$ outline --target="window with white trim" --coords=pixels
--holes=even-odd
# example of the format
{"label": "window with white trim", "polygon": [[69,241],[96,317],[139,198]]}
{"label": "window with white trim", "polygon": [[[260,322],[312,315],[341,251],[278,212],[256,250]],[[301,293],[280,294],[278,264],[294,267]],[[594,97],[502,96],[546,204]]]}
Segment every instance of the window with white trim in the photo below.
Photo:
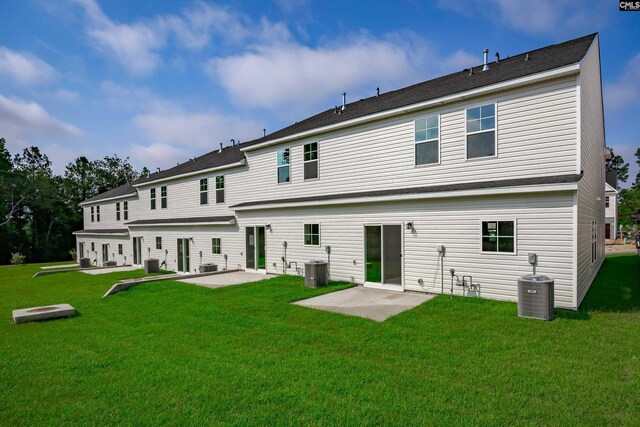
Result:
{"label": "window with white trim", "polygon": [[156,240],[156,249],[162,249],[162,238],[161,236],[157,236],[155,240]]}
{"label": "window with white trim", "polygon": [[591,247],[592,251],[592,263],[596,262],[597,254],[597,223],[596,221],[592,221],[592,242]]}
{"label": "window with white trim", "polygon": [[150,208],[151,210],[155,210],[156,208],[156,188],[151,188],[150,191]]}
{"label": "window with white trim", "polygon": [[167,208],[167,186],[162,186],[161,189],[161,196],[160,194],[161,200],[161,207],[162,209]]}
{"label": "window with white trim", "polygon": [[121,215],[121,210],[120,202],[116,202],[116,220],[119,221],[120,221]]}
{"label": "window with white trim", "polygon": [[123,244],[118,244],[118,253],[119,255],[123,255]]}
{"label": "window with white trim", "polygon": [[320,233],[319,224],[304,224],[304,246],[320,246]]}
{"label": "window with white trim", "polygon": [[94,252],[95,252],[95,242],[91,242],[91,251]]}
{"label": "window with white trim", "polygon": [[123,204],[123,217],[125,221],[128,220],[128,201],[124,201]]}
{"label": "window with white trim", "polygon": [[433,115],[414,120],[414,132],[415,154],[415,165],[434,164],[439,163],[439,115]]}
{"label": "window with white trim", "polygon": [[91,222],[94,222],[94,208],[92,205],[90,208],[90,212]]}
{"label": "window with white trim", "polygon": [[482,221],[482,252],[509,253],[515,253],[515,221]]}
{"label": "window with white trim", "polygon": [[277,150],[277,169],[278,183],[286,183],[290,182],[290,150],[291,149],[287,148]]}
{"label": "window with white trim", "polygon": [[487,157],[494,157],[496,154],[496,134],[495,129],[496,127],[495,104],[488,104],[482,106],[466,109],[466,147],[467,159]]}
{"label": "window with white trim", "polygon": [[96,206],[96,222],[100,222],[100,206]]}
{"label": "window with white trim", "polygon": [[610,196],[606,196],[605,199],[605,207],[608,208],[610,207]]}
{"label": "window with white trim", "polygon": [[212,254],[221,254],[221,239],[219,238],[212,238]]}
{"label": "window with white trim", "polygon": [[204,178],[200,180],[199,186],[200,190],[200,205],[207,205],[208,203],[208,178]]}
{"label": "window with white trim", "polygon": [[221,175],[216,177],[216,204],[220,204],[225,202],[225,179],[224,175]]}
{"label": "window with white trim", "polygon": [[303,158],[304,180],[317,179],[319,175],[318,144],[317,142],[312,142],[314,143],[305,144],[303,148]]}

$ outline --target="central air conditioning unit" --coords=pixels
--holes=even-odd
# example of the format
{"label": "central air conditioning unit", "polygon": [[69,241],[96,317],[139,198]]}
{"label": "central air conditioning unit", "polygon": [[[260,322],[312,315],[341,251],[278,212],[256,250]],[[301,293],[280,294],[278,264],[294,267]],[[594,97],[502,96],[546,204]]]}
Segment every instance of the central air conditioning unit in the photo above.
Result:
{"label": "central air conditioning unit", "polygon": [[327,286],[327,262],[319,260],[305,262],[305,286],[315,288],[323,287]]}
{"label": "central air conditioning unit", "polygon": [[518,316],[521,317],[545,320],[551,320],[555,317],[554,308],[554,280],[546,276],[533,274],[521,277],[518,281]]}

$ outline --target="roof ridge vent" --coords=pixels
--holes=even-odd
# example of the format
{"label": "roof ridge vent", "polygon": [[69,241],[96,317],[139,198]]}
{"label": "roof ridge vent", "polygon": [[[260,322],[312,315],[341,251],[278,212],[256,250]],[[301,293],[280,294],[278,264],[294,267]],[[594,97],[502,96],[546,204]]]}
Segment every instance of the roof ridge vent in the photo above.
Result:
{"label": "roof ridge vent", "polygon": [[483,51],[483,66],[482,71],[486,71],[489,70],[488,61],[488,56],[489,50],[485,48]]}

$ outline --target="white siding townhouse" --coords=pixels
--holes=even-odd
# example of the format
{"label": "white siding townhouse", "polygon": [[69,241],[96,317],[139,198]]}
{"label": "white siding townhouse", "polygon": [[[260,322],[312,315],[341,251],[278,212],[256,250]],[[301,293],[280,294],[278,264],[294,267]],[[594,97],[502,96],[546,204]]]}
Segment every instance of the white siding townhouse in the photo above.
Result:
{"label": "white siding townhouse", "polygon": [[451,292],[451,269],[474,288],[453,285],[454,294],[515,301],[518,277],[531,272],[528,253],[538,254],[538,272],[555,278],[555,302],[558,307],[577,309],[604,259],[605,189],[604,166],[605,144],[598,34],[588,36],[500,60],[328,110],[253,141],[219,149],[84,201],[84,228],[76,233],[79,252],[100,264],[107,260],[140,265],[146,258],[159,258],[166,269],[191,273],[204,263],[213,262],[224,268],[299,275],[305,261],[315,259],[328,260],[331,279],[402,291]]}

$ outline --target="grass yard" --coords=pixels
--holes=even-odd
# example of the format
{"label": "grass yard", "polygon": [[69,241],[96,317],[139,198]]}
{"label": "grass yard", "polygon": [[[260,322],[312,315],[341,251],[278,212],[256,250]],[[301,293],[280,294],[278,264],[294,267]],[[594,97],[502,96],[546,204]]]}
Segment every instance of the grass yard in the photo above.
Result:
{"label": "grass yard", "polygon": [[[96,277],[74,272],[31,279],[38,266],[0,267],[0,425],[55,425],[260,424],[330,425],[361,424],[421,424],[640,425],[640,256],[622,255],[608,257],[580,312],[560,312],[557,321],[547,322],[516,318],[517,304],[442,295],[422,306],[381,323],[293,306],[288,303],[347,286],[338,283],[323,291],[304,288],[301,278],[285,277],[215,290],[169,281],[144,284],[101,301],[100,297],[117,279],[135,276],[138,272],[113,273]],[[67,302],[81,312],[77,318],[19,325],[11,323],[11,309]]]}

